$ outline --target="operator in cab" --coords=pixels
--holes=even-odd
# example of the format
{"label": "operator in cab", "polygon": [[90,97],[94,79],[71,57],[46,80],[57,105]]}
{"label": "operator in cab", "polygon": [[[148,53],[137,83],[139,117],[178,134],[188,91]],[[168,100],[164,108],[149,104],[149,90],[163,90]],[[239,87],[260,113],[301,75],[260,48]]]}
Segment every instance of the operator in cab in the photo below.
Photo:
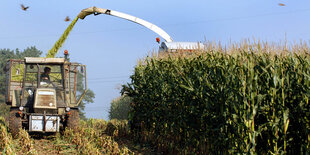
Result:
{"label": "operator in cab", "polygon": [[41,74],[40,79],[40,85],[48,87],[50,84],[55,88],[56,88],[56,85],[50,80],[50,76],[49,75],[51,72],[51,68],[49,67],[45,67],[44,69],[44,73]]}
{"label": "operator in cab", "polygon": [[49,67],[45,67],[44,69],[44,73],[41,74],[41,78],[40,76],[42,82],[48,82],[49,83],[50,82],[50,78],[49,75],[51,71],[51,68]]}

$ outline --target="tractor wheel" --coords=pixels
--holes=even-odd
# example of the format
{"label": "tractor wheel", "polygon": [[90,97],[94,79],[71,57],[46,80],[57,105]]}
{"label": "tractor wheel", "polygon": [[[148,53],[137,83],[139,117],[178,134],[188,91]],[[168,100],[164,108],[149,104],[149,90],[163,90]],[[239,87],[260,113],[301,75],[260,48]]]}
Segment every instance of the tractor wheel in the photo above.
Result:
{"label": "tractor wheel", "polygon": [[66,125],[67,128],[73,130],[75,132],[77,132],[79,128],[79,111],[74,109],[70,110],[70,112],[71,114],[67,116],[67,120]]}
{"label": "tractor wheel", "polygon": [[9,129],[13,137],[13,138],[17,138],[17,137],[19,133],[19,131],[22,127],[22,123],[21,118],[18,113],[18,110],[14,109],[10,111],[9,122]]}

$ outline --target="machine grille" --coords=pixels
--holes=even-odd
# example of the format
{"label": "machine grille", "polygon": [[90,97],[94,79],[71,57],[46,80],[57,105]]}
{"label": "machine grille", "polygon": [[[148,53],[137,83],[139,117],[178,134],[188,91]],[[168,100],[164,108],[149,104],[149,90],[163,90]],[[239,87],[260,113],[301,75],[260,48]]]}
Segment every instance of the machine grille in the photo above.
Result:
{"label": "machine grille", "polygon": [[57,108],[56,103],[56,95],[55,90],[51,89],[45,89],[39,88],[36,95],[35,107],[33,108],[40,108],[51,109],[55,109]]}
{"label": "machine grille", "polygon": [[50,95],[38,95],[38,106],[40,106],[53,107],[54,105],[53,106],[54,102],[54,96]]}

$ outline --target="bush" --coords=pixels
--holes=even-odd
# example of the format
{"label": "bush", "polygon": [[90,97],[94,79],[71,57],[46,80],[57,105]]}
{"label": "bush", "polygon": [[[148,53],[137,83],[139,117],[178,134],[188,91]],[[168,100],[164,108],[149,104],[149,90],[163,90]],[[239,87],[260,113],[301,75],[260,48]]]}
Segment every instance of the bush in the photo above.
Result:
{"label": "bush", "polygon": [[115,99],[111,102],[111,104],[109,114],[109,119],[113,119],[126,120],[128,119],[128,113],[130,109],[130,104],[132,101],[130,97],[126,96],[122,96]]}

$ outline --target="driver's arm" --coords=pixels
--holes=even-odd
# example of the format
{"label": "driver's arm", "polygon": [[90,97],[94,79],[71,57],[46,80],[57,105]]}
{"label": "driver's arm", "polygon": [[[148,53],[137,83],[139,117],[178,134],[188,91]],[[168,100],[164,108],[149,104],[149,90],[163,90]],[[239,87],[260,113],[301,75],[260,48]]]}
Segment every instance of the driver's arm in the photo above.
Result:
{"label": "driver's arm", "polygon": [[52,84],[53,86],[53,87],[57,88],[57,87],[50,79],[49,75],[43,74],[41,76],[41,81],[45,82],[49,84]]}

